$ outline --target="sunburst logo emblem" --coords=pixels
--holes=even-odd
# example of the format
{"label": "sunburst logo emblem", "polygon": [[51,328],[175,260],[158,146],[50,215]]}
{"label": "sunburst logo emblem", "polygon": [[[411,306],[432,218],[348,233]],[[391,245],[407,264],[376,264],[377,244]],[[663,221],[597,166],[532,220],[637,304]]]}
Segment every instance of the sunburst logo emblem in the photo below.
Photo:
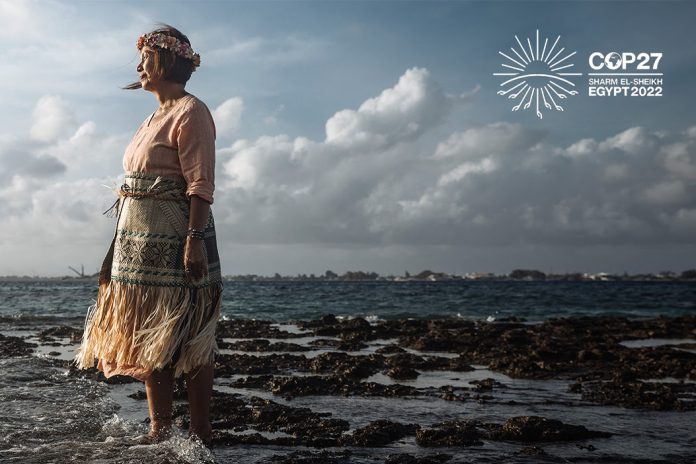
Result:
{"label": "sunburst logo emblem", "polygon": [[501,65],[506,72],[493,73],[493,75],[509,78],[500,84],[501,89],[496,93],[516,101],[511,111],[517,111],[521,108],[525,110],[530,109],[533,103],[539,120],[543,118],[542,109],[564,111],[563,107],[558,103],[570,96],[579,94],[570,78],[574,76],[579,76],[583,73],[570,72],[574,65],[568,60],[577,53],[571,53],[559,45],[560,35],[557,36],[553,44],[549,46],[549,39],[545,37],[543,47],[540,43],[539,30],[536,29],[536,45],[534,47],[530,38],[526,39],[526,47],[515,34],[516,45],[510,48],[512,53],[497,52],[506,59]]}

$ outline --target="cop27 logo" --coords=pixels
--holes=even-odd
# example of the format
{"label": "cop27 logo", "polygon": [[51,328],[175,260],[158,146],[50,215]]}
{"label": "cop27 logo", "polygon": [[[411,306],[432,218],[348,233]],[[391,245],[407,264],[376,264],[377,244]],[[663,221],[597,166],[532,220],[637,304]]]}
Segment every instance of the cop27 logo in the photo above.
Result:
{"label": "cop27 logo", "polygon": [[663,55],[662,53],[652,52],[651,53],[643,52],[637,54],[632,52],[624,52],[620,53],[614,52],[610,52],[605,54],[600,52],[593,52],[589,57],[589,65],[594,70],[601,70],[605,68],[611,71],[621,70],[622,71],[630,70],[632,65],[635,63],[635,70],[640,71],[657,70]]}
{"label": "cop27 logo", "polygon": [[537,28],[535,46],[532,45],[532,40],[528,37],[525,44],[515,35],[516,44],[509,48],[511,52],[497,52],[505,59],[501,66],[505,72],[492,73],[496,76],[500,76],[507,79],[500,84],[501,89],[496,93],[514,101],[512,111],[529,110],[533,104],[538,118],[543,119],[542,109],[564,111],[561,101],[570,96],[577,95],[576,85],[570,80],[574,76],[579,76],[583,73],[570,72],[575,65],[568,60],[575,55],[575,50],[571,53],[559,44],[560,34],[550,45],[548,37],[544,39],[543,44],[540,43],[539,31]]}

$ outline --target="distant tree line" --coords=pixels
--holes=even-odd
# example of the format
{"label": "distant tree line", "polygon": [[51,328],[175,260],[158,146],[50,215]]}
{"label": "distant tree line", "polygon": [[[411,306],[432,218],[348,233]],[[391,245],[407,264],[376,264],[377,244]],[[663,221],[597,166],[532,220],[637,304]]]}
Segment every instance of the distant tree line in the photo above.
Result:
{"label": "distant tree line", "polygon": [[640,280],[662,281],[675,280],[696,280],[696,269],[687,270],[679,274],[667,270],[656,274],[641,274],[629,275],[628,273],[618,274],[601,273],[591,274],[576,272],[559,274],[545,273],[539,270],[531,269],[516,269],[508,274],[498,275],[491,273],[476,273],[460,275],[438,272],[427,269],[414,274],[405,271],[402,276],[387,275],[383,276],[375,272],[355,271],[348,271],[342,274],[328,270],[323,274],[319,275],[302,273],[295,276],[284,276],[276,272],[272,278],[253,274],[249,275],[225,276],[231,280],[289,280],[354,281],[377,280],[406,281],[418,281],[427,280],[431,281],[452,280],[506,280],[529,281],[576,281],[599,280],[607,281]]}
{"label": "distant tree line", "polygon": [[[290,275],[285,276],[276,272],[272,277],[254,274],[238,275],[226,275],[225,280],[248,281],[278,280],[301,281],[369,281],[373,280],[386,281],[432,281],[455,280],[501,280],[542,281],[585,281],[589,280],[618,281],[630,280],[635,281],[696,281],[696,269],[685,270],[679,274],[671,271],[664,271],[654,274],[616,274],[602,273],[592,274],[576,272],[559,274],[547,273],[533,269],[516,269],[508,274],[498,275],[491,273],[469,273],[461,275],[434,271],[427,269],[413,275],[406,270],[402,276],[387,275],[383,276],[375,272],[357,271],[348,271],[340,275],[332,270],[328,270],[319,275],[302,273],[294,276]],[[96,279],[99,274],[85,275],[76,276],[47,277],[35,276],[0,276],[0,280],[6,281],[29,280],[65,280]]]}

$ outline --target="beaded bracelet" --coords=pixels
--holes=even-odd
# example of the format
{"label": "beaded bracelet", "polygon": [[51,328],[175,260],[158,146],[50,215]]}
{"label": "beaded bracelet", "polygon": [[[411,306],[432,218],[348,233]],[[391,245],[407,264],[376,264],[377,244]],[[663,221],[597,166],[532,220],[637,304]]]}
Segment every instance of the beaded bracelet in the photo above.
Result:
{"label": "beaded bracelet", "polygon": [[204,239],[204,231],[199,229],[189,228],[187,231],[187,236],[192,238],[195,239]]}

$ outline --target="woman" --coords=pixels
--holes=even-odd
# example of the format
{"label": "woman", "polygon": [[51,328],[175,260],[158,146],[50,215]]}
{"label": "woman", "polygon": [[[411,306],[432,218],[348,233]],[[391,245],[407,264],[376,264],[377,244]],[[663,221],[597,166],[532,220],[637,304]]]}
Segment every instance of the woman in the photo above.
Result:
{"label": "woman", "polygon": [[113,209],[118,215],[115,235],[101,269],[97,302],[88,310],[82,342],[76,360],[78,367],[85,369],[97,365],[107,378],[117,374],[128,375],[145,382],[151,421],[147,440],[158,441],[171,435],[173,387],[174,379],[184,375],[187,386],[191,421],[189,432],[209,444],[213,436],[209,417],[209,405],[212,392],[214,355],[218,350],[214,333],[220,312],[222,286],[214,223],[210,206],[213,202],[215,153],[215,126],[209,110],[201,100],[185,91],[185,85],[201,59],[194,53],[187,37],[169,25],[162,27],[143,35],[136,41],[141,60],[137,68],[140,81],[124,87],[128,89],[141,88],[153,93],[160,107],[141,124],[124,154],[125,180]]}

